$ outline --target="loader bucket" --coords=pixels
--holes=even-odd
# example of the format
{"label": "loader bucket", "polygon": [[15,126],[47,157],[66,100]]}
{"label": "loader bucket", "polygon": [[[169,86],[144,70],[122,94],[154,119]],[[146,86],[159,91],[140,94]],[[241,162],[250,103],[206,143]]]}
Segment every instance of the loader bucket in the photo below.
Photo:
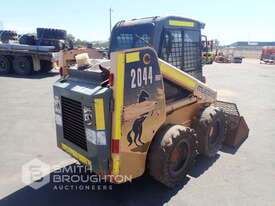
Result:
{"label": "loader bucket", "polygon": [[224,144],[234,147],[238,146],[248,137],[249,129],[243,116],[240,116],[237,106],[235,103],[226,102],[222,101],[216,101],[215,106],[219,107],[224,112],[225,116],[225,137]]}

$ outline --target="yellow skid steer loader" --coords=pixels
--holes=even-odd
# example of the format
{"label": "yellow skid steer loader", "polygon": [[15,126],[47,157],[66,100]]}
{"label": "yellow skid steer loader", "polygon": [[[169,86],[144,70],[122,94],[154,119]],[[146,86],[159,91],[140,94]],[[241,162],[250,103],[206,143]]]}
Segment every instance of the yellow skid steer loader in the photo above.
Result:
{"label": "yellow skid steer loader", "polygon": [[[201,23],[193,20],[179,17],[154,17],[144,19],[119,22],[112,31],[110,60],[91,61],[87,59],[77,58],[77,65],[66,70],[66,76],[62,76],[54,85],[55,114],[58,146],[85,165],[92,166],[94,172],[101,176],[108,176],[110,181],[116,183],[120,183],[141,176],[147,168],[151,176],[168,187],[174,187],[181,183],[191,167],[195,157],[199,154],[211,157],[216,154],[224,142],[231,145],[235,146],[248,136],[248,128],[243,118],[241,118],[235,104],[217,101],[217,92],[202,82],[200,33]],[[180,42],[174,38],[181,38],[182,50],[175,49],[172,42]],[[154,38],[152,35],[158,35],[154,31],[162,28],[162,36]],[[156,48],[154,45],[158,40],[160,47]],[[181,52],[181,56],[177,56],[175,52]]]}

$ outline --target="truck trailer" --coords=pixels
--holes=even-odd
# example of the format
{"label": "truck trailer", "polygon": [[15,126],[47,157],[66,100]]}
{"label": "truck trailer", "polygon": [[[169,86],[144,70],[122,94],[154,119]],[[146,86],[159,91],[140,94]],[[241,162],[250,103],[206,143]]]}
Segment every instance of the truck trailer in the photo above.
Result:
{"label": "truck trailer", "polygon": [[0,31],[0,75],[4,75],[9,74],[14,72],[19,75],[29,75],[35,72],[48,72],[52,69],[53,55],[55,53],[66,47],[66,31],[62,30],[54,29],[37,28],[37,32],[35,35],[27,34],[23,35],[19,35],[15,32],[4,30]]}

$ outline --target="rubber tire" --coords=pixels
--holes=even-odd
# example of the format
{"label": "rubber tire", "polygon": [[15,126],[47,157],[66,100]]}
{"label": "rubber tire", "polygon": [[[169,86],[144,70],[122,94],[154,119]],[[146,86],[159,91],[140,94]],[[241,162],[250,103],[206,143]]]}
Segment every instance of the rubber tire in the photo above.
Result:
{"label": "rubber tire", "polygon": [[[166,125],[159,130],[156,135],[150,147],[150,150],[148,156],[148,166],[149,174],[156,180],[160,182],[170,188],[173,188],[179,185],[184,179],[189,170],[190,170],[195,158],[197,154],[196,135],[193,129],[179,125]],[[173,174],[169,169],[170,163],[170,159],[172,152],[180,143],[184,143],[187,147],[187,159],[185,163],[182,167],[177,174]]]}
{"label": "rubber tire", "polygon": [[12,65],[8,57],[6,56],[0,56],[0,65],[1,67],[1,62],[4,63],[5,67],[4,70],[0,69],[0,75],[5,75],[11,73],[12,73],[13,69],[12,71]]}
{"label": "rubber tire", "polygon": [[65,49],[65,43],[61,40],[56,40],[50,39],[52,40],[46,39],[37,39],[36,44],[36,45],[45,46],[53,46],[55,47],[54,51],[58,52],[59,51]]}
{"label": "rubber tire", "polygon": [[39,38],[46,39],[50,39],[65,40],[67,37],[67,32],[64,30],[57,29],[45,28],[37,28],[37,37]]}
{"label": "rubber tire", "polygon": [[41,69],[41,73],[47,73],[51,71],[53,67],[52,64],[52,62],[50,61],[42,60],[40,61]]}
{"label": "rubber tire", "polygon": [[[16,74],[21,75],[30,75],[33,71],[33,64],[31,58],[26,57],[22,56],[16,56],[13,61],[13,67]],[[23,69],[22,67],[23,64]]]}
{"label": "rubber tire", "polygon": [[4,42],[5,43],[6,43],[10,40],[15,40],[17,36],[17,33],[15,31],[5,30],[0,30],[0,41]]}
{"label": "rubber tire", "polygon": [[[218,108],[213,106],[209,106],[205,108],[204,108],[195,120],[193,121],[192,128],[194,128],[198,136],[199,144],[199,153],[203,155],[208,157],[212,157],[216,155],[216,154],[220,149],[225,138],[225,118],[224,113]],[[215,135],[215,139],[214,143],[211,143],[211,138],[210,134],[211,128],[214,128],[216,124],[218,124],[217,135]]]}
{"label": "rubber tire", "polygon": [[36,43],[36,37],[33,35],[23,35],[19,38],[19,42],[20,44],[31,45],[35,45]]}

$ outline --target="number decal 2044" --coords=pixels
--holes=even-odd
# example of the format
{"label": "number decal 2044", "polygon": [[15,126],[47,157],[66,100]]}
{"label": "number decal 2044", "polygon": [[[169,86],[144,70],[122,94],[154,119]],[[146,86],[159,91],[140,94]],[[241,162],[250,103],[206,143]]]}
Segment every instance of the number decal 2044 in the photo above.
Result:
{"label": "number decal 2044", "polygon": [[139,68],[135,69],[131,69],[130,73],[131,77],[131,88],[143,87],[141,86],[151,84],[153,83],[153,81],[152,66],[148,66],[150,67]]}

